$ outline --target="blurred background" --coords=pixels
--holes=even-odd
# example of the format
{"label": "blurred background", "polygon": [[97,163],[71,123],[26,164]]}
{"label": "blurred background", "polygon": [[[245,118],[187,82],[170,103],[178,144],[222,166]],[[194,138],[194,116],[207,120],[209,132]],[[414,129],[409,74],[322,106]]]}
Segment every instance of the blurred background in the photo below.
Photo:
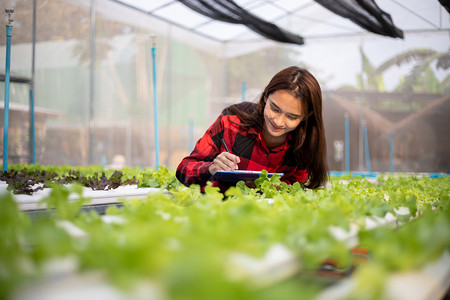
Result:
{"label": "blurred background", "polygon": [[[35,152],[37,164],[99,165],[110,166],[119,162],[128,166],[156,167],[155,155],[158,150],[160,164],[174,169],[185,155],[189,154],[197,141],[225,106],[243,101],[257,101],[262,90],[274,74],[285,67],[296,65],[309,69],[321,83],[330,170],[422,172],[450,172],[450,106],[449,51],[450,15],[443,0],[376,0],[379,19],[362,12],[357,20],[346,18],[339,3],[333,10],[322,5],[324,1],[300,0],[235,0],[242,14],[231,23],[223,21],[233,19],[216,13],[219,20],[192,8],[194,1],[157,0],[153,1],[133,0],[7,0],[1,2],[0,75],[1,126],[3,131],[5,84],[6,34],[7,15],[4,8],[14,8],[11,44],[11,72],[8,159],[10,163],[32,163],[32,139],[30,133],[30,89],[34,98]],[[158,133],[159,149],[155,146],[155,87],[157,97]],[[377,29],[377,22],[386,26]]]}

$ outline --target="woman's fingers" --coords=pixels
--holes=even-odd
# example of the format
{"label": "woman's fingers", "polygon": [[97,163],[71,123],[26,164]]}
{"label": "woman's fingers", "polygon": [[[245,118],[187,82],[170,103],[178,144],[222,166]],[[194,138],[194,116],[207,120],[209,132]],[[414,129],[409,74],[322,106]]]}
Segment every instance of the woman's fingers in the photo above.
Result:
{"label": "woman's fingers", "polygon": [[215,163],[217,166],[219,171],[220,170],[231,171],[237,169],[237,165],[232,158],[230,159],[229,157],[223,156],[219,156],[215,159]]}
{"label": "woman's fingers", "polygon": [[224,164],[230,168],[230,170],[234,170],[238,169],[238,163],[240,162],[240,158],[237,156],[228,152],[223,152],[217,157],[220,157],[220,159]]}
{"label": "woman's fingers", "polygon": [[238,163],[240,162],[240,158],[237,156],[228,152],[222,152],[214,159],[213,164],[210,168],[210,173],[214,174],[216,172],[220,170],[228,171],[232,171],[238,169]]}

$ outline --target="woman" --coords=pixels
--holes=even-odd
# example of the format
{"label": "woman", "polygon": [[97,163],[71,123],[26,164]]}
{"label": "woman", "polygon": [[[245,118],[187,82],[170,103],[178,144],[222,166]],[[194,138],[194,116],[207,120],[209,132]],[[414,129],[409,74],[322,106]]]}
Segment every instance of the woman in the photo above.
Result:
{"label": "woman", "polygon": [[[322,98],[320,86],[311,73],[304,69],[293,66],[280,71],[272,78],[260,97],[258,104],[246,102],[227,107],[196,144],[195,148],[191,154],[183,159],[177,169],[176,176],[184,185],[198,184],[203,188],[214,173],[220,170],[230,171],[235,169],[258,171],[265,170],[284,174],[281,180],[289,184],[299,182],[305,187],[313,189],[324,185],[327,179],[326,145],[324,128],[322,118]],[[213,182],[213,186],[218,186],[218,182]]]}

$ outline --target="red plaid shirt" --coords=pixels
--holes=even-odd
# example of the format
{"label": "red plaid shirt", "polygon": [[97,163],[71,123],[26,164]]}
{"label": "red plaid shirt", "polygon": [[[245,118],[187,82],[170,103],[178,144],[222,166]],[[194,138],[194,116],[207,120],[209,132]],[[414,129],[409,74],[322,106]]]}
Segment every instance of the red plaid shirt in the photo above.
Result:
{"label": "red plaid shirt", "polygon": [[[226,151],[221,142],[222,137],[223,138],[230,152],[240,157],[240,162],[237,169],[243,170],[277,172],[285,175],[280,179],[289,184],[296,182],[305,182],[308,176],[306,171],[299,168],[292,155],[292,151],[290,142],[291,138],[290,135],[283,145],[269,150],[265,142],[260,129],[247,127],[239,126],[240,120],[236,115],[221,114],[205,133],[201,139],[197,141],[196,145],[192,153],[183,159],[177,169],[176,176],[184,185],[198,184],[203,188],[211,176],[208,169],[216,156],[222,152]],[[217,182],[213,182],[213,186],[217,186]],[[248,105],[248,103],[243,103],[240,105]]]}

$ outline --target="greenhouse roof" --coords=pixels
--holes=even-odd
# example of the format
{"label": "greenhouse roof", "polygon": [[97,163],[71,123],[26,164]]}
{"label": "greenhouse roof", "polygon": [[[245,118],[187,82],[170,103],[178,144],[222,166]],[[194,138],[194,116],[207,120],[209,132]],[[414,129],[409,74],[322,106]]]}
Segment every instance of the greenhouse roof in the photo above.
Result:
{"label": "greenhouse roof", "polygon": [[[256,26],[253,20],[258,20],[274,26],[279,29],[278,36],[282,33],[290,34],[294,37],[299,37],[306,43],[316,39],[324,39],[344,37],[356,37],[370,35],[376,37],[391,38],[400,37],[404,34],[446,31],[450,30],[449,14],[444,6],[439,1],[407,0],[377,0],[375,6],[372,0],[358,1],[342,0],[338,1],[316,0],[245,0],[225,1],[159,0],[148,1],[144,0],[115,0],[113,1],[136,9],[207,38],[224,43],[239,43],[260,42],[267,39]],[[373,27],[374,23],[390,23],[390,29],[397,32],[385,34],[368,30],[368,25]],[[301,44],[298,38],[293,43]]]}

